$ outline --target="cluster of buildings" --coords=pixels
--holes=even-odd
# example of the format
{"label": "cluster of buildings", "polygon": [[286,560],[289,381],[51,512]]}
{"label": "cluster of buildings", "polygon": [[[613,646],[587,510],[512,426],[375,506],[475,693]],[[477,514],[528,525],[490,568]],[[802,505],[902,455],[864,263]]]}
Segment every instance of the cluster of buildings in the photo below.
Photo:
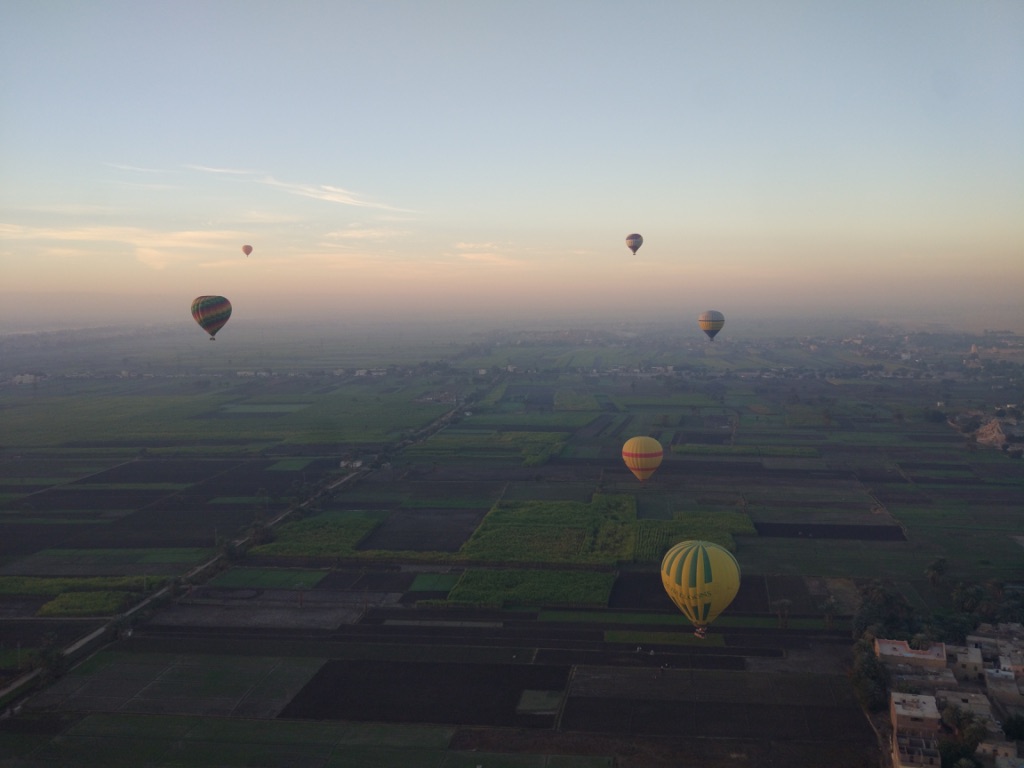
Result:
{"label": "cluster of buildings", "polygon": [[975,753],[975,758],[995,768],[1024,768],[1024,754],[1020,754],[1015,741],[1008,739],[1003,730],[1003,720],[1013,716],[1024,717],[1024,625],[1016,624],[983,625],[967,637],[964,646],[934,644],[926,650],[911,649],[906,641],[875,639],[875,655],[884,663],[890,674],[891,689],[918,693],[891,692],[890,697],[890,716],[892,727],[892,764],[894,768],[940,767],[941,762],[938,747],[939,737],[944,728],[942,715],[950,706],[970,713],[974,721],[984,725],[986,733]]}

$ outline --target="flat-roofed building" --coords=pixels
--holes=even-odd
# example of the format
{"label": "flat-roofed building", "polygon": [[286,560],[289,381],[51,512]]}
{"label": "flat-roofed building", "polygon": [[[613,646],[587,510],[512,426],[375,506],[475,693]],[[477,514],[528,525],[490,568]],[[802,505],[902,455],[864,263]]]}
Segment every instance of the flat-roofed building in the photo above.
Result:
{"label": "flat-roofed building", "polygon": [[892,759],[894,768],[921,768],[927,766],[941,766],[941,760],[937,739],[941,722],[935,696],[900,693],[890,693],[890,712],[893,729],[892,744]]}
{"label": "flat-roofed building", "polygon": [[999,730],[992,710],[992,706],[988,696],[980,693],[973,693],[957,690],[938,690],[935,695],[937,707],[941,711],[949,706],[953,706],[963,711],[971,713],[975,719],[985,724],[990,733]]}
{"label": "flat-roofed building", "polygon": [[934,643],[927,649],[922,650],[912,649],[906,641],[900,640],[874,639],[874,649],[877,657],[888,666],[891,665],[904,664],[932,669],[946,669],[946,649],[944,643]]}
{"label": "flat-roofed building", "polygon": [[928,737],[934,737],[940,730],[941,719],[935,696],[892,692],[890,696],[890,707],[891,719],[894,730],[910,734]]}
{"label": "flat-roofed building", "polygon": [[1017,754],[1016,742],[1008,740],[1001,734],[987,738],[978,745],[975,752],[975,756],[984,759],[986,764],[997,764],[998,758],[1016,758]]}
{"label": "flat-roofed building", "polygon": [[994,666],[1004,666],[1001,657],[1007,657],[1006,666],[1012,669],[1015,662],[1019,664],[1024,663],[1024,627],[1019,623],[1002,623],[995,625],[983,623],[966,637],[966,645],[977,647],[981,650],[983,658]]}
{"label": "flat-roofed building", "polygon": [[1007,670],[1019,677],[1024,677],[1024,647],[1019,647],[1014,644],[1008,643],[1001,645],[998,660],[998,667],[1003,670]]}
{"label": "flat-roofed building", "polygon": [[941,689],[956,689],[959,683],[952,670],[948,667],[941,669],[921,667],[904,664],[893,665],[887,665],[890,677],[890,687],[922,694],[932,694]]}
{"label": "flat-roofed building", "polygon": [[941,764],[941,757],[936,739],[925,739],[894,733],[892,758],[893,768],[924,768],[929,767],[938,768]]}
{"label": "flat-roofed building", "polygon": [[996,702],[998,707],[1007,715],[1020,714],[1024,717],[1024,693],[1021,688],[1024,684],[1024,678],[1015,677],[1013,673],[1006,670],[996,669],[985,669],[985,675],[986,691],[990,699]]}
{"label": "flat-roofed building", "polygon": [[976,646],[947,646],[947,654],[950,658],[951,669],[958,680],[965,680],[978,681],[984,679],[984,667],[981,649]]}

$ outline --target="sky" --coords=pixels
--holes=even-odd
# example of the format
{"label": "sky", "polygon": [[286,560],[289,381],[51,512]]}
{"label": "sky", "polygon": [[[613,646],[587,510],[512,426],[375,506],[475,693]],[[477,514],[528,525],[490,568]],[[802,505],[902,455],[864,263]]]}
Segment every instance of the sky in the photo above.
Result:
{"label": "sky", "polygon": [[[217,293],[233,301],[232,323],[281,318],[453,318],[475,323],[555,316],[678,320],[695,326],[698,312],[713,308],[733,317],[834,313],[1024,331],[1024,4],[1017,0],[699,1],[481,0],[193,1],[3,0],[0,30],[0,330],[104,322],[185,323],[194,296]],[[633,231],[645,239],[635,257],[624,244]]]}

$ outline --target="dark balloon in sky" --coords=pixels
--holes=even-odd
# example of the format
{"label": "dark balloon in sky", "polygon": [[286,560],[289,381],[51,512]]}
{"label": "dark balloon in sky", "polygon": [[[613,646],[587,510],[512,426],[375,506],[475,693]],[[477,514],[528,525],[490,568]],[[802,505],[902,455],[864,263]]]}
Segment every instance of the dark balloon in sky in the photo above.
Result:
{"label": "dark balloon in sky", "polygon": [[197,297],[192,303],[191,312],[193,317],[203,330],[210,334],[210,339],[214,340],[216,333],[226,324],[232,313],[232,306],[228,299],[222,296],[206,295]]}
{"label": "dark balloon in sky", "polygon": [[246,244],[242,246],[242,250],[247,257],[250,255],[253,249],[251,245]]}
{"label": "dark balloon in sky", "polygon": [[627,246],[632,252],[634,256],[643,243],[643,237],[639,234],[634,233],[627,236],[626,241]]}

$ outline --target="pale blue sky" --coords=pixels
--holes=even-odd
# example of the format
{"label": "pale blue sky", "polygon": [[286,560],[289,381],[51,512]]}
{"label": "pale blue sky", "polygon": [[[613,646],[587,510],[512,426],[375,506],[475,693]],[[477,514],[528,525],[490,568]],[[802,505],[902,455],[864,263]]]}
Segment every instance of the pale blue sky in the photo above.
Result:
{"label": "pale blue sky", "polygon": [[[903,307],[917,318],[973,315],[980,326],[1024,324],[1024,2],[915,2],[600,2],[595,0],[400,2],[60,2],[7,0],[0,5],[0,285],[7,307],[45,311],[57,292],[64,316],[146,305],[156,320],[175,320],[197,294],[222,293],[255,315],[286,303],[292,313],[335,311],[544,312],[693,317],[702,309],[763,312],[832,308],[897,317]],[[646,242],[634,258],[623,238],[637,230]]]}

